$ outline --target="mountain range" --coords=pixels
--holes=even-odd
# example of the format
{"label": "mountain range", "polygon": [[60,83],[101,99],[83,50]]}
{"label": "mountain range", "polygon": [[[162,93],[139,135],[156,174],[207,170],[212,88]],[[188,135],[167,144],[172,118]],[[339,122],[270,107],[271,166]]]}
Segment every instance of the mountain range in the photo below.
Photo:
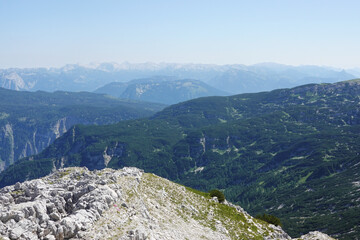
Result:
{"label": "mountain range", "polygon": [[34,92],[16,91],[0,88],[0,172],[19,159],[28,156],[39,153],[53,142],[57,138],[63,134],[75,124],[96,124],[94,125],[115,123],[119,121],[145,117],[149,116],[165,107],[165,105],[135,101],[122,100],[103,95],[83,92],[77,93],[57,91],[59,92],[49,93],[40,91]]}
{"label": "mountain range", "polygon": [[34,91],[39,90],[52,92],[60,90],[67,91],[93,91],[111,82],[127,82],[134,79],[145,78],[151,78],[155,76],[171,76],[175,79],[194,79],[202,81],[207,84],[220,90],[234,94],[267,91],[282,88],[294,87],[302,84],[313,83],[322,83],[327,82],[331,83],[339,81],[353,79],[360,74],[358,69],[341,70],[327,67],[313,66],[293,66],[271,63],[266,63],[247,66],[245,65],[225,65],[193,64],[151,63],[135,64],[125,63],[121,64],[111,63],[103,63],[84,66],[76,64],[71,65],[67,65],[61,68],[33,68],[23,69],[13,68],[0,70],[0,87],[16,90],[25,90]]}
{"label": "mountain range", "polygon": [[177,80],[172,77],[159,76],[151,78],[133,80],[129,82],[112,82],[96,90],[95,93],[99,93],[108,94],[123,99],[131,99],[140,101],[155,102],[170,105],[200,97],[211,96],[221,96],[229,95],[229,93],[216,89],[208,85],[201,81],[189,79],[179,79]]}
{"label": "mountain range", "polygon": [[282,218],[284,228],[291,236],[297,237],[311,230],[319,230],[340,239],[356,239],[360,237],[360,190],[359,162],[360,102],[360,79],[330,84],[313,84],[287,89],[281,89],[268,92],[242,94],[226,97],[207,97],[192,100],[170,106],[146,119],[123,121],[113,125],[95,126],[77,125],[73,127],[40,154],[20,160],[0,174],[0,185],[4,186],[29,179],[45,176],[55,169],[70,166],[85,166],[90,169],[115,168],[134,166],[200,190],[207,191],[214,188],[223,189],[228,200],[239,204],[252,214],[269,213]]}

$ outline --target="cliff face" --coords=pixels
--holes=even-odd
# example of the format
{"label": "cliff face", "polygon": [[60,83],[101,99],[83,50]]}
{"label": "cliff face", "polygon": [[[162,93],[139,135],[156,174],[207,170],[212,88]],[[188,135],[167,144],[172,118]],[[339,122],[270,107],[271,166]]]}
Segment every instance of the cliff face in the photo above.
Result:
{"label": "cliff face", "polygon": [[123,120],[137,119],[149,116],[162,109],[165,105],[139,102],[132,102],[108,97],[108,96],[84,92],[75,93],[69,92],[58,92],[50,93],[38,91],[37,92],[15,91],[4,89],[0,87],[0,172],[19,159],[39,153],[70,129],[70,127],[76,124],[90,125],[96,125],[113,124]]}
{"label": "cliff face", "polygon": [[22,90],[28,90],[32,88],[36,83],[36,81],[29,81],[25,82],[21,76],[19,76],[19,74],[15,72],[11,72],[3,74],[0,75],[0,87],[8,89],[17,90],[17,91]]}
{"label": "cliff face", "polygon": [[1,154],[0,159],[4,159],[3,162],[0,162],[0,171],[5,170],[3,169],[14,162],[14,136],[12,127],[10,124],[6,124],[1,128],[0,133],[0,149],[8,150],[6,151],[1,151]]}
{"label": "cliff face", "polygon": [[72,125],[79,123],[86,123],[67,117],[63,117],[54,122],[53,122],[46,126],[40,128],[30,123],[20,125],[16,122],[11,123],[7,121],[4,125],[0,126],[0,161],[0,172],[2,171],[17,160],[32,155],[37,154],[52,143],[57,138],[64,134]]}
{"label": "cliff face", "polygon": [[[121,170],[114,170],[106,169],[99,171],[89,171],[85,168],[67,168],[58,171],[44,178],[20,183],[0,189],[0,236],[5,239],[133,239],[291,239],[282,229],[253,218],[240,207],[227,202],[222,204],[199,193],[152,174],[145,173],[137,168],[125,168]],[[301,237],[304,239],[333,239],[318,232],[313,232]]]}

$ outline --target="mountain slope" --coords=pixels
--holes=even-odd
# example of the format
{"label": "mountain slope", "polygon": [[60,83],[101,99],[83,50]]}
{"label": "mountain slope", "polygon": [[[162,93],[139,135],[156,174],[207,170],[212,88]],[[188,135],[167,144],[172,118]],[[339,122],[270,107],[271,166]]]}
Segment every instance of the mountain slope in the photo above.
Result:
{"label": "mountain slope", "polygon": [[95,90],[94,93],[105,94],[115,97],[119,98],[124,91],[125,91],[129,84],[129,82],[111,82]]}
{"label": "mountain slope", "polygon": [[167,78],[162,77],[155,78],[141,79],[135,80],[125,83],[111,83],[96,90],[95,92],[108,94],[119,98],[161,103],[169,105],[200,97],[210,96],[229,95],[228,93],[216,89],[200,81],[188,79],[170,80]]}
{"label": "mountain slope", "polygon": [[[67,239],[71,238],[84,239],[194,239],[290,239],[288,235],[278,227],[253,218],[240,207],[228,203],[220,204],[216,199],[210,199],[207,194],[189,189],[152,174],[147,173],[135,168],[125,168],[117,171],[108,169],[91,172],[84,168],[67,168],[41,179],[30,181],[0,189],[1,207],[2,211],[0,217],[0,236],[13,239]],[[321,233],[311,233],[301,239],[318,239],[331,240],[331,238]]]}
{"label": "mountain slope", "polygon": [[46,92],[18,92],[0,88],[0,172],[20,158],[39,153],[46,147],[68,130],[73,124],[108,124],[120,121],[148,116],[164,107],[159,104],[155,104],[135,102],[113,99],[106,96],[90,93],[83,92],[79,93],[63,92],[48,93]]}
{"label": "mountain slope", "polygon": [[311,230],[319,230],[343,239],[355,239],[360,237],[359,223],[360,215],[360,199],[358,167],[360,149],[358,144],[360,128],[360,80],[355,80],[331,84],[309,85],[254,94],[244,94],[227,97],[211,97],[197,99],[171,106],[147,119],[128,121],[106,126],[76,126],[57,140],[40,154],[30,159],[24,159],[9,168],[0,175],[1,186],[48,174],[54,167],[59,168],[69,166],[86,166],[91,169],[100,169],[105,167],[120,168],[126,166],[135,166],[198,189],[207,191],[213,188],[224,189],[228,200],[239,203],[253,214],[268,212],[283,219],[285,229],[293,236],[299,236]]}

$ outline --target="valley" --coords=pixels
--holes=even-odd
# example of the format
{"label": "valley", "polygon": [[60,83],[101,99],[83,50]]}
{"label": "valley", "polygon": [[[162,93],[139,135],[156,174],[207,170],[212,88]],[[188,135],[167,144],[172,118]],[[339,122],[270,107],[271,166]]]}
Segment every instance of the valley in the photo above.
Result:
{"label": "valley", "polygon": [[360,199],[358,167],[360,150],[358,144],[360,128],[359,124],[360,80],[352,80],[330,84],[313,84],[261,93],[243,94],[226,97],[208,97],[195,99],[170,106],[152,116],[143,119],[122,121],[112,125],[95,126],[75,125],[40,154],[20,160],[0,174],[0,185],[4,186],[47,175],[55,168],[82,166],[92,169],[101,169],[107,167],[118,169],[128,166],[137,167],[185,185],[204,191],[216,188],[223,190],[228,200],[238,204],[254,215],[265,212],[277,216],[282,220],[284,228],[292,237],[298,237],[312,230],[319,230],[339,239],[355,239],[359,237]]}
{"label": "valley", "polygon": [[54,1],[39,0],[35,1],[0,1],[0,240],[104,240],[360,240],[360,13],[360,1],[270,1],[266,0],[250,1],[168,1],[164,0],[146,1],[76,1],[70,0]]}
{"label": "valley", "polygon": [[39,153],[53,142],[57,138],[61,136],[75,124],[95,125],[99,125],[115,123],[119,121],[144,117],[149,116],[165,107],[165,105],[159,104],[117,99],[102,95],[83,92],[78,93],[66,92],[60,92],[50,93],[38,91],[39,92],[26,92],[9,90],[0,88],[0,172],[19,159]]}

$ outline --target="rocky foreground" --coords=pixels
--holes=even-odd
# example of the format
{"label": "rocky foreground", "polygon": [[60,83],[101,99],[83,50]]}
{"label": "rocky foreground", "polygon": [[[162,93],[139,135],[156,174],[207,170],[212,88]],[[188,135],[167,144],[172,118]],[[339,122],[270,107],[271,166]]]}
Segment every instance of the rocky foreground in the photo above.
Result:
{"label": "rocky foreground", "polygon": [[[20,183],[0,189],[0,239],[45,239],[49,240],[74,239],[119,239],[123,240],[170,239],[291,239],[282,229],[253,218],[240,207],[230,203],[220,204],[214,199],[210,199],[195,191],[154,175],[146,173],[136,168],[125,168],[121,170],[106,169],[99,171],[89,171],[85,168],[66,168],[58,171],[44,178]],[[332,238],[319,232],[312,232],[300,238],[304,240],[327,240]]]}

